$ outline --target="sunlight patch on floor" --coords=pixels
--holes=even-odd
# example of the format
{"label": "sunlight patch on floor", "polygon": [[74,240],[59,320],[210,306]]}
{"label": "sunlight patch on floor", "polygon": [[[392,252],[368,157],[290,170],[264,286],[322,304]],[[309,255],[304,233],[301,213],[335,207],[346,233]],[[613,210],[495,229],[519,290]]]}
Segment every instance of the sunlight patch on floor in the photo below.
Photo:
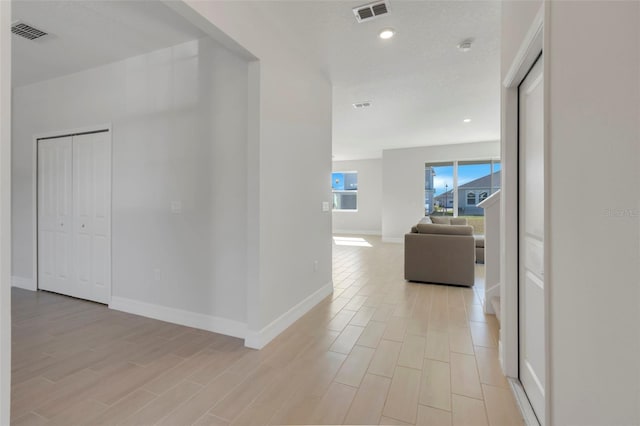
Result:
{"label": "sunlight patch on floor", "polygon": [[363,238],[359,237],[344,237],[334,236],[333,239],[335,244],[341,246],[347,246],[368,247],[372,247],[372,245]]}

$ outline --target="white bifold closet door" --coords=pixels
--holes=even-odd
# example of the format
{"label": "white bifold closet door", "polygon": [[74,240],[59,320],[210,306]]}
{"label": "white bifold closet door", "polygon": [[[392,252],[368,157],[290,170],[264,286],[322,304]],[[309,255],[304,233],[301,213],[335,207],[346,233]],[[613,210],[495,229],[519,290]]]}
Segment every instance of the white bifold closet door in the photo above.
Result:
{"label": "white bifold closet door", "polygon": [[102,303],[110,302],[111,262],[111,230],[110,226],[111,198],[111,153],[109,132],[103,132],[40,140],[38,144],[38,287],[42,289]]}

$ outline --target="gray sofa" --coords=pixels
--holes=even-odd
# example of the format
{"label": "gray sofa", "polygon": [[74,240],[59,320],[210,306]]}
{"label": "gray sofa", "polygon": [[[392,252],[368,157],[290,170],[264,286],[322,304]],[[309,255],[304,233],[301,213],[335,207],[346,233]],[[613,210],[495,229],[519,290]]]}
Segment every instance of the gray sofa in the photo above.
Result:
{"label": "gray sofa", "polygon": [[476,245],[473,233],[473,227],[466,225],[466,218],[454,222],[449,218],[451,225],[444,223],[426,223],[426,218],[411,229],[411,233],[405,234],[405,279],[411,281],[473,286],[474,281]]}

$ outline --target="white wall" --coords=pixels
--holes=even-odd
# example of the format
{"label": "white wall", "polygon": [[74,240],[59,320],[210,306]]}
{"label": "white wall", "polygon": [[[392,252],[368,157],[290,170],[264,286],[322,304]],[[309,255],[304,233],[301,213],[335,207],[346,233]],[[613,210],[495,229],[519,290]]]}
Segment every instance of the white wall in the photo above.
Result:
{"label": "white wall", "polygon": [[333,211],[333,233],[365,234],[381,235],[382,227],[382,159],[367,159],[366,160],[338,161],[333,161],[333,172],[350,171],[358,171],[357,211]]}
{"label": "white wall", "polygon": [[[545,70],[547,133],[547,170],[549,206],[547,247],[549,260],[546,276],[549,297],[547,309],[549,338],[547,388],[548,400],[547,423],[555,425],[576,424],[603,425],[640,424],[640,218],[637,210],[640,205],[640,43],[640,4],[633,2],[586,1],[582,2],[551,1],[545,4]],[[536,5],[522,2],[504,2],[503,7],[503,78],[516,52],[505,44],[518,46],[534,18]],[[507,158],[503,158],[503,179],[509,179]],[[506,209],[505,214],[516,214]]]}
{"label": "white wall", "polygon": [[[330,202],[331,142],[331,86],[328,77],[305,61],[304,50],[298,50],[277,26],[262,18],[267,2],[206,2],[187,0],[188,11],[176,4],[171,5],[194,23],[203,17],[216,28],[202,28],[246,49],[260,61],[251,65],[250,98],[258,102],[259,107],[250,114],[249,158],[252,163],[249,172],[249,224],[249,248],[249,274],[256,279],[249,279],[248,307],[249,345],[259,348],[331,292],[331,213],[321,211],[322,202]],[[314,261],[318,261],[318,268],[314,271]]]}
{"label": "white wall", "polygon": [[[248,63],[207,38],[183,44],[68,76],[15,89],[13,100],[13,189],[14,275],[33,280],[34,156],[33,136],[44,132],[78,128],[108,122],[113,124],[112,291],[114,298],[141,302],[246,323],[247,218],[247,105]],[[180,215],[170,212],[172,201],[181,201],[183,210]],[[155,270],[159,270],[160,280],[156,280]]]}
{"label": "white wall", "polygon": [[500,159],[500,141],[434,146],[416,148],[383,150],[383,191],[382,232],[383,240],[401,242],[405,233],[409,232],[411,227],[424,215],[424,183],[425,163],[430,162]]}
{"label": "white wall", "polygon": [[640,2],[574,2],[552,1],[550,5],[548,67],[549,102],[550,236],[550,293],[551,419],[553,424],[599,424],[603,425],[640,424],[640,408],[638,401],[640,362],[640,309],[638,305],[640,286],[639,220],[637,211],[640,180],[638,161],[640,154]]}
{"label": "white wall", "polygon": [[10,292],[11,258],[10,212],[11,174],[11,130],[11,35],[10,31],[11,15],[11,3],[3,0],[0,4],[0,425],[8,425],[10,421],[11,348],[11,296]]}

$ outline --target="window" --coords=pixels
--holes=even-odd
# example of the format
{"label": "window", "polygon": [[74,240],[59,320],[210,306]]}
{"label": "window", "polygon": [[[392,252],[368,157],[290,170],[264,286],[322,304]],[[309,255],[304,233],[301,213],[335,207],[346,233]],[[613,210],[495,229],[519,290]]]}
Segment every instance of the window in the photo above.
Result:
{"label": "window", "polygon": [[442,163],[425,163],[425,196],[424,201],[425,215],[439,215],[458,216],[467,218],[468,223],[474,227],[475,233],[480,234],[484,233],[484,210],[478,204],[486,199],[500,188],[501,165],[499,161],[487,160],[483,161],[457,161]]}
{"label": "window", "polygon": [[353,211],[357,210],[357,199],[358,181],[357,172],[336,172],[332,174],[333,210],[342,210]]}
{"label": "window", "polygon": [[470,206],[475,206],[476,204],[476,196],[475,192],[471,191],[468,191],[467,194],[467,205]]}

